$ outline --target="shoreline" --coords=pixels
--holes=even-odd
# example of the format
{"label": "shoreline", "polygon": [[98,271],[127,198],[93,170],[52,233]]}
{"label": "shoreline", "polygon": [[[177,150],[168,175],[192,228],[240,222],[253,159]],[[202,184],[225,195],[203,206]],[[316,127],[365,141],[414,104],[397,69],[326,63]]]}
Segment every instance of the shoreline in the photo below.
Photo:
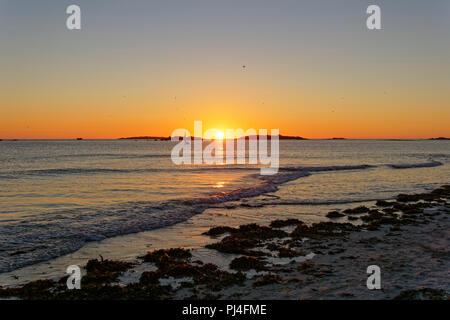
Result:
{"label": "shoreline", "polygon": [[[296,219],[275,220],[266,225],[248,224],[237,227],[212,227],[205,233],[210,239],[210,243],[191,249],[173,248],[156,250],[146,253],[142,252],[139,259],[132,261],[123,261],[91,259],[83,271],[82,290],[67,290],[64,276],[60,279],[32,281],[21,287],[0,289],[0,298],[41,299],[253,299],[392,299],[396,297],[412,299],[420,297],[431,298],[446,298],[449,291],[448,272],[450,268],[448,244],[450,240],[448,215],[450,211],[450,186],[446,185],[428,193],[405,195],[398,195],[395,201],[381,200],[369,207],[361,206],[330,213],[328,221],[308,224]],[[382,290],[368,290],[365,283],[367,278],[366,267],[373,264],[380,265],[382,272]],[[339,223],[345,217],[355,223]]]}

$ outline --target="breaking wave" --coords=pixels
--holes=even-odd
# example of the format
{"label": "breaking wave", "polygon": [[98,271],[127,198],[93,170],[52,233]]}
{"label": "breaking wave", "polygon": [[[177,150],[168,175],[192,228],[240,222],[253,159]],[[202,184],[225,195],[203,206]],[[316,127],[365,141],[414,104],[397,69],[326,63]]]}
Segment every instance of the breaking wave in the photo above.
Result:
{"label": "breaking wave", "polygon": [[352,165],[334,166],[330,166],[308,167],[292,167],[280,168],[280,171],[298,171],[300,170],[310,172],[316,172],[331,171],[352,170],[364,169],[373,168],[377,166],[362,164],[364,165]]}
{"label": "breaking wave", "polygon": [[[187,171],[193,172],[212,171],[235,171],[239,170],[246,171],[259,171],[260,167],[255,165],[249,166],[221,165],[216,166],[192,167],[176,167],[168,169],[156,169],[152,168],[134,169],[100,168],[65,168],[43,169],[37,169],[18,171],[14,171],[0,172],[0,178],[5,179],[14,179],[25,176],[43,176],[81,174],[96,174],[121,173],[125,174],[130,173],[143,173]],[[370,165],[364,164],[362,165],[323,166],[313,167],[283,167],[278,170],[281,172],[321,172],[332,171],[355,170],[361,170],[378,167],[380,165]],[[431,161],[433,162],[410,164],[388,164],[387,166],[396,169],[418,168],[429,167],[434,167],[442,165],[443,163],[436,161]]]}
{"label": "breaking wave", "polygon": [[169,201],[158,203],[148,203],[142,202],[124,203],[116,207],[94,208],[80,208],[53,213],[50,221],[47,216],[0,225],[0,240],[2,244],[0,252],[0,272],[8,272],[24,266],[48,260],[76,251],[91,241],[97,241],[116,236],[145,231],[169,226],[186,220],[194,215],[202,212],[206,208],[202,206],[186,206],[177,201]]}

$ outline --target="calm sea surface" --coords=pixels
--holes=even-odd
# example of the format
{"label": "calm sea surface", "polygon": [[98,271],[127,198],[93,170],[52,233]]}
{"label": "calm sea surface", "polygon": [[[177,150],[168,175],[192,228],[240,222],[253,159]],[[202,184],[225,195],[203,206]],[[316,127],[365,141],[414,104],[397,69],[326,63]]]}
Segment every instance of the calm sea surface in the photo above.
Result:
{"label": "calm sea surface", "polygon": [[325,214],[330,206],[343,205],[347,207],[359,202],[391,198],[399,193],[428,190],[450,182],[450,141],[380,141],[340,140],[280,141],[280,171],[276,176],[265,177],[259,176],[259,167],[242,165],[213,165],[177,166],[172,163],[170,156],[174,142],[135,140],[85,140],[79,141],[0,141],[0,272],[5,272],[76,251],[87,243],[121,235],[161,228],[185,221],[213,206],[243,203],[255,213],[265,212],[265,217],[271,216],[270,211],[292,216],[307,212]]}

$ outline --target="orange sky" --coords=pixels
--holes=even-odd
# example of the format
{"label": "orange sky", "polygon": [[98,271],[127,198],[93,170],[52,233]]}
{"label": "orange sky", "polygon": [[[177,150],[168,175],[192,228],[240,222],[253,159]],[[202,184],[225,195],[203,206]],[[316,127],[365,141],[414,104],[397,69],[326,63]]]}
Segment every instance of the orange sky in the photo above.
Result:
{"label": "orange sky", "polygon": [[[415,89],[419,84],[412,80],[411,88],[397,87],[396,91],[387,86],[370,90],[361,84],[344,78],[347,83],[339,83],[337,75],[320,83],[301,81],[290,83],[288,79],[273,83],[253,74],[259,72],[249,69],[244,71],[238,69],[225,72],[231,79],[223,79],[217,84],[206,79],[176,79],[172,85],[146,83],[145,79],[134,79],[132,88],[121,89],[126,85],[120,76],[106,84],[93,77],[92,84],[72,85],[67,86],[60,84],[71,80],[67,77],[54,74],[54,82],[43,87],[38,80],[28,80],[19,92],[12,87],[3,103],[9,108],[0,121],[0,138],[89,138],[112,138],[149,135],[169,136],[175,128],[185,128],[193,132],[194,119],[203,121],[203,129],[216,128],[223,130],[230,128],[280,129],[282,135],[298,135],[309,138],[345,137],[350,138],[425,138],[450,135],[450,95],[435,96],[433,91]],[[319,86],[325,87],[320,92]]]}

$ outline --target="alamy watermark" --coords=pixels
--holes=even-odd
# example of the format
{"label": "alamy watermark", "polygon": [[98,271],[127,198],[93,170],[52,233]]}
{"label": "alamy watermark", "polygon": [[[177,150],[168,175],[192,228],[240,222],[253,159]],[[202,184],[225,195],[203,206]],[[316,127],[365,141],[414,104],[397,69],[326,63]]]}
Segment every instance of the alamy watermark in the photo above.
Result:
{"label": "alamy watermark", "polygon": [[371,15],[367,18],[366,25],[369,30],[380,30],[381,28],[381,10],[379,6],[377,5],[371,5],[367,8],[366,13]]}
{"label": "alamy watermark", "polygon": [[[247,158],[250,165],[261,165],[260,172],[263,175],[273,175],[278,173],[279,165],[279,129],[271,129],[269,136],[266,129],[259,129],[258,132],[254,129],[249,129],[245,131],[242,129],[226,129],[225,132],[217,129],[210,129],[203,132],[202,125],[202,121],[194,121],[194,135],[191,135],[190,131],[186,129],[177,129],[172,132],[171,141],[181,141],[172,148],[171,156],[172,162],[177,165],[188,164],[247,164]],[[269,153],[269,139],[270,141],[270,156]],[[203,143],[208,143],[205,148]]]}
{"label": "alamy watermark", "polygon": [[66,24],[67,29],[72,30],[80,30],[81,28],[81,8],[77,5],[69,5],[66,10],[66,12],[69,16],[67,17]]}
{"label": "alamy watermark", "polygon": [[66,272],[69,276],[66,282],[68,290],[77,289],[81,289],[81,269],[76,265],[72,265],[67,267]]}
{"label": "alamy watermark", "polygon": [[375,290],[373,289],[380,290],[381,288],[381,270],[379,266],[375,265],[371,265],[367,267],[367,274],[370,274],[366,282],[366,285],[369,290]]}

